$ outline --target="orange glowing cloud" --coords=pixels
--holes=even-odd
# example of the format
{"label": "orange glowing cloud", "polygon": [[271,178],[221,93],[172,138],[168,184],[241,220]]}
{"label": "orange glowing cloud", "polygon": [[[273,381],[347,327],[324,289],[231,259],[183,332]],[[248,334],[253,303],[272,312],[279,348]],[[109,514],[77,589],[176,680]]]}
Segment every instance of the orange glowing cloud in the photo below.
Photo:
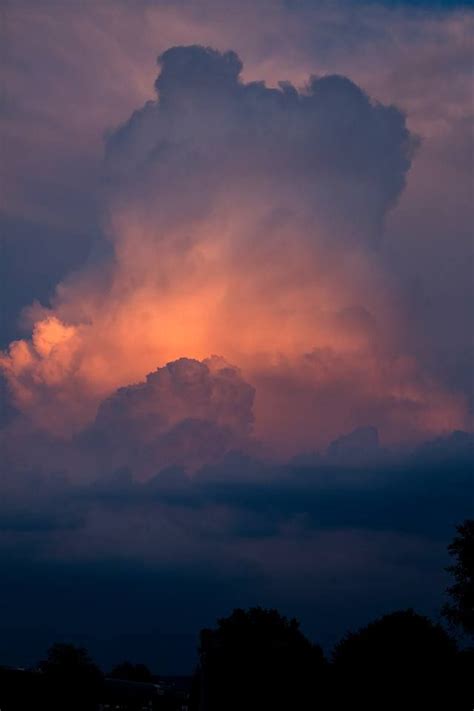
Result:
{"label": "orange glowing cloud", "polygon": [[259,83],[245,84],[239,78],[241,66],[237,56],[193,47],[172,49],[163,56],[156,103],[148,103],[109,139],[106,160],[106,229],[115,254],[106,264],[85,268],[58,286],[51,308],[30,308],[31,339],[14,342],[0,360],[17,407],[39,428],[66,437],[91,425],[101,402],[120,387],[141,381],[158,367],[182,357],[203,360],[215,352],[240,368],[243,378],[255,388],[255,435],[275,453],[286,455],[325,444],[340,433],[361,425],[377,425],[385,442],[407,441],[466,426],[465,403],[428,378],[405,345],[405,315],[400,307],[397,289],[377,257],[376,247],[385,215],[401,193],[415,145],[398,110],[372,103],[358,87],[340,76],[314,80],[301,94],[288,84],[272,90]]}

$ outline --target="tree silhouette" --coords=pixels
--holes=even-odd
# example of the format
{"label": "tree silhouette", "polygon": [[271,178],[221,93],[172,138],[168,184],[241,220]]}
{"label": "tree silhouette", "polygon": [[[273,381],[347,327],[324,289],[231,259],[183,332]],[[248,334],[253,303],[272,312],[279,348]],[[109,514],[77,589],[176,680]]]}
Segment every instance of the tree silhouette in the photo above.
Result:
{"label": "tree silhouette", "polygon": [[463,708],[461,699],[462,693],[454,677],[457,659],[456,644],[443,628],[411,610],[404,610],[385,615],[357,632],[348,634],[334,649],[333,656],[335,687],[341,707],[347,705],[369,709],[396,709]]}
{"label": "tree silhouette", "polygon": [[443,608],[443,614],[453,624],[460,627],[469,635],[474,635],[474,519],[469,519],[457,527],[458,534],[448,547],[449,554],[457,561],[446,570],[454,575],[455,583],[446,590],[451,598],[452,602],[446,604]]}
{"label": "tree silhouette", "polygon": [[43,674],[46,685],[46,694],[48,698],[48,708],[62,711],[66,708],[72,711],[87,711],[96,709],[103,682],[103,677],[101,672],[91,659],[87,651],[83,648],[68,644],[56,643],[48,651],[47,658],[39,663],[38,668]]}
{"label": "tree silhouette", "polygon": [[299,623],[294,619],[289,620],[274,610],[266,610],[258,607],[247,610],[237,609],[228,617],[218,620],[217,629],[203,629],[200,638],[199,694],[200,700],[199,708],[208,711],[237,711],[259,709],[285,710],[309,708],[314,709],[318,697],[324,694],[323,683],[327,666],[321,648],[314,645],[306,639],[299,629]]}

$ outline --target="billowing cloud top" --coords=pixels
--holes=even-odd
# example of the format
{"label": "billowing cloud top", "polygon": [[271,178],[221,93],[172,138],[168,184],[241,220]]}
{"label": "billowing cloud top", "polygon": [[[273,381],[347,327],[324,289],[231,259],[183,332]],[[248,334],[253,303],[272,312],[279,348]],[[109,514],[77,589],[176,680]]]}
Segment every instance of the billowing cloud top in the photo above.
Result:
{"label": "billowing cloud top", "polygon": [[[340,433],[361,426],[377,426],[384,441],[406,441],[464,426],[466,409],[461,398],[450,394],[423,372],[406,343],[405,329],[397,285],[391,280],[375,248],[383,226],[383,218],[402,190],[415,145],[399,109],[374,102],[349,79],[339,76],[313,77],[300,92],[288,82],[271,89],[262,82],[244,83],[240,77],[242,66],[237,54],[196,46],[170,48],[159,57],[158,98],[138,111],[107,139],[103,213],[114,254],[97,265],[87,266],[58,286],[51,309],[31,308],[32,339],[13,343],[1,362],[17,405],[37,427],[66,436],[91,424],[101,400],[117,388],[142,379],[158,365],[184,357],[201,360],[216,352],[242,369],[244,379],[255,389],[255,433],[273,453],[291,453],[330,441]],[[134,411],[134,390],[114,401]]]}
{"label": "billowing cloud top", "polygon": [[237,371],[220,358],[214,357],[203,362],[182,358],[148,375],[146,382],[122,388],[100,405],[95,421],[81,441],[99,453],[104,470],[110,471],[117,467],[127,467],[140,476],[155,475],[158,467],[179,466],[192,470],[220,459],[229,451],[247,446],[253,420],[252,409],[254,389],[244,382]]}
{"label": "billowing cloud top", "polygon": [[[287,210],[303,219],[327,219],[332,227],[336,218],[338,229],[332,229],[329,239],[336,240],[343,236],[366,240],[373,238],[389,205],[394,202],[402,189],[415,144],[406,127],[403,114],[398,109],[371,102],[362,90],[344,76],[313,77],[301,93],[288,82],[281,82],[279,88],[267,88],[263,82],[244,83],[240,79],[242,64],[234,52],[220,53],[207,47],[191,46],[170,48],[159,59],[161,71],[156,83],[159,101],[149,103],[109,139],[107,156],[110,175],[125,182],[128,197],[143,198],[144,182],[158,199],[149,207],[161,221],[168,218],[175,224],[179,204],[182,219],[198,219],[225,200],[236,203],[236,210],[254,209],[255,196],[262,202],[262,210],[280,207],[282,220]],[[308,240],[317,238],[308,227]]]}

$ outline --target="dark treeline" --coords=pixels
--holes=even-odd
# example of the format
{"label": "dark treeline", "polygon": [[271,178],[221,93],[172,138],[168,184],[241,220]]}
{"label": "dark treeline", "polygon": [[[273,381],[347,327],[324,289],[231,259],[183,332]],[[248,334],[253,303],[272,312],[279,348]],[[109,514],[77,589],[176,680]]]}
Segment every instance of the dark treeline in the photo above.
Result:
{"label": "dark treeline", "polygon": [[448,569],[453,576],[453,583],[448,589],[449,600],[442,612],[448,624],[447,628],[411,610],[397,611],[379,618],[356,632],[348,632],[328,656],[304,636],[297,620],[284,617],[277,611],[257,607],[246,610],[237,609],[229,616],[219,620],[215,628],[201,630],[196,672],[191,678],[155,677],[145,665],[121,662],[106,675],[93,663],[86,650],[67,644],[55,644],[36,668],[28,671],[0,668],[0,711],[32,711],[38,709],[53,711],[145,711],[286,711],[338,709],[402,710],[444,709],[452,711],[470,711],[474,706],[474,648],[456,643],[453,633],[457,627],[466,639],[474,634],[474,520],[459,525],[457,535],[449,547],[454,562]]}

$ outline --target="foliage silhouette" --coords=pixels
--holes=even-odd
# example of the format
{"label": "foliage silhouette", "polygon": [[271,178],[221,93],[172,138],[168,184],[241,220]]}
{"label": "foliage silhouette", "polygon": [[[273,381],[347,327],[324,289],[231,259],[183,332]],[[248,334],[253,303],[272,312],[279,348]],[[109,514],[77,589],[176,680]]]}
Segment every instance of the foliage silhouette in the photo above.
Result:
{"label": "foliage silhouette", "polygon": [[64,711],[66,704],[69,711],[91,711],[97,709],[97,702],[103,687],[103,676],[100,670],[93,662],[85,649],[74,645],[57,643],[48,650],[47,658],[39,663],[39,667],[45,682],[45,693],[48,700],[48,709]]}
{"label": "foliage silhouette", "polygon": [[[146,665],[123,662],[115,667],[106,681],[85,649],[68,644],[54,644],[36,670],[0,669],[0,707],[2,711],[27,711],[44,708],[50,711],[97,711],[100,703],[134,711],[143,707],[173,711],[183,708],[190,690],[189,708],[193,711],[335,711],[344,708],[362,708],[366,711],[432,710],[469,711],[474,707],[474,648],[459,650],[453,637],[439,624],[409,609],[386,614],[355,632],[349,632],[335,647],[329,664],[320,647],[312,643],[302,634],[297,620],[286,618],[276,610],[255,607],[247,610],[236,609],[227,617],[218,620],[216,628],[201,630],[198,668],[191,687],[173,682],[171,678],[162,677],[161,689],[153,683],[153,677]],[[448,548],[457,561],[449,570],[455,575],[455,583],[448,591],[453,601],[443,609],[447,618],[472,634],[474,521],[469,520],[457,527],[458,534]]]}
{"label": "foliage silhouette", "polygon": [[385,615],[356,632],[347,634],[336,646],[333,653],[333,676],[338,702],[341,708],[347,705],[370,709],[453,709],[470,708],[469,704],[465,706],[465,691],[462,678],[458,678],[458,654],[455,642],[441,626],[409,609]]}
{"label": "foliage silhouette", "polygon": [[248,610],[236,609],[229,617],[218,620],[217,629],[205,629],[201,631],[199,657],[200,708],[209,711],[237,711],[259,709],[281,710],[286,709],[315,708],[316,700],[325,693],[324,684],[327,665],[321,648],[308,641],[300,631],[298,622],[294,619],[289,620],[275,610],[268,610],[257,607]]}
{"label": "foliage silhouette", "polygon": [[474,637],[474,519],[469,519],[457,527],[458,534],[448,547],[449,554],[457,561],[446,570],[454,575],[455,583],[446,590],[453,601],[444,606],[443,613],[450,622],[464,630],[468,634]]}

